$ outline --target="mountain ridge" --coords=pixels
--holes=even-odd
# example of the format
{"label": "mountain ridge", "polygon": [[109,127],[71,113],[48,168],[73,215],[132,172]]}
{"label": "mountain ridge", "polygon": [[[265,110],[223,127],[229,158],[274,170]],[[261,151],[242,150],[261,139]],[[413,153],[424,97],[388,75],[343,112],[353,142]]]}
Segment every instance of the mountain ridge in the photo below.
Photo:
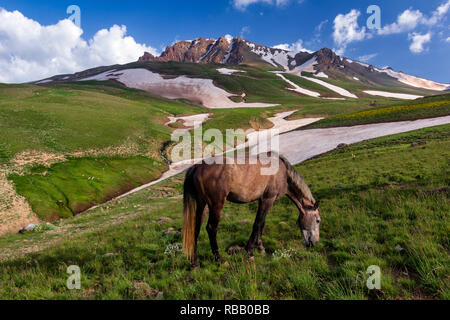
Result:
{"label": "mountain ridge", "polygon": [[199,37],[195,40],[181,41],[167,47],[158,58],[147,52],[137,62],[170,62],[168,61],[209,64],[239,65],[243,64],[254,65],[263,65],[276,68],[282,71],[299,75],[306,72],[325,78],[339,78],[343,77],[352,80],[361,81],[373,85],[404,85],[431,90],[442,91],[450,91],[450,83],[441,83],[396,71],[392,67],[382,68],[337,55],[334,51],[328,48],[323,48],[315,52],[305,51],[295,52],[257,44],[238,37],[225,36],[217,39]]}

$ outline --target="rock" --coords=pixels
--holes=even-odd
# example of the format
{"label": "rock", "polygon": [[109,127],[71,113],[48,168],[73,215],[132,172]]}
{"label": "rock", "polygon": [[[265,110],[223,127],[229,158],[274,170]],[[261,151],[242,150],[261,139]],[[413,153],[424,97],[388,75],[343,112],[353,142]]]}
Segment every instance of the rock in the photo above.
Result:
{"label": "rock", "polygon": [[238,222],[239,225],[243,225],[251,223],[251,221],[247,219],[243,220],[242,220]]}
{"label": "rock", "polygon": [[403,248],[399,245],[398,244],[395,248],[395,251],[400,252],[404,251],[406,249]]}
{"label": "rock", "polygon": [[137,282],[132,286],[131,290],[134,295],[139,299],[151,299],[162,300],[164,296],[164,293],[160,291],[152,289],[147,283],[143,282]]}
{"label": "rock", "polygon": [[170,223],[174,222],[173,221],[173,219],[166,217],[161,217],[158,221],[159,224]]}
{"label": "rock", "polygon": [[31,224],[19,230],[19,233],[24,234],[22,233],[31,232],[37,232],[48,231],[56,229],[57,228],[53,225],[49,223],[45,224]]}
{"label": "rock", "polygon": [[185,62],[189,62],[194,63],[199,61],[202,56],[206,54],[210,46],[215,44],[216,40],[210,39],[200,38],[193,42],[189,41],[183,41],[179,42],[167,47],[163,53],[159,57],[155,57],[151,54],[147,52],[138,60],[141,62],[153,61],[164,62],[172,61]]}
{"label": "rock", "polygon": [[36,226],[35,224],[31,224],[29,225],[28,225],[20,229],[19,233],[23,234],[24,233],[28,231],[31,232],[35,230]]}
{"label": "rock", "polygon": [[245,249],[243,247],[237,246],[233,246],[229,248],[228,247],[227,253],[230,255],[234,255],[240,253],[245,252]]}
{"label": "rock", "polygon": [[178,234],[179,232],[174,229],[174,228],[170,228],[162,233],[165,235]]}
{"label": "rock", "polygon": [[416,142],[411,144],[411,147],[414,147],[423,146],[427,144],[427,142],[421,141],[420,142]]}
{"label": "rock", "polygon": [[107,258],[115,256],[115,254],[113,253],[109,253],[105,254],[101,257],[106,258]]}

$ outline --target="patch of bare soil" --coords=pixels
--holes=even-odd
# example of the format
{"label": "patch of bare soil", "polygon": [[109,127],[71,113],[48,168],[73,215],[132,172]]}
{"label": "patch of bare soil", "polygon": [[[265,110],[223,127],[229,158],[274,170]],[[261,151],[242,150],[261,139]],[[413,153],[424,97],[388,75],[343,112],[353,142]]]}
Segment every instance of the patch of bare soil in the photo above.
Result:
{"label": "patch of bare soil", "polygon": [[16,233],[23,227],[29,224],[39,223],[40,221],[36,214],[32,210],[30,206],[24,197],[18,195],[15,190],[12,182],[7,180],[6,169],[4,168],[0,168],[0,236],[12,233]]}
{"label": "patch of bare soil", "polygon": [[9,164],[9,169],[13,172],[19,174],[23,174],[25,169],[30,166],[41,165],[49,168],[52,164],[66,161],[66,158],[64,156],[37,151],[29,150],[31,151],[25,151],[18,154],[14,156],[11,160]]}

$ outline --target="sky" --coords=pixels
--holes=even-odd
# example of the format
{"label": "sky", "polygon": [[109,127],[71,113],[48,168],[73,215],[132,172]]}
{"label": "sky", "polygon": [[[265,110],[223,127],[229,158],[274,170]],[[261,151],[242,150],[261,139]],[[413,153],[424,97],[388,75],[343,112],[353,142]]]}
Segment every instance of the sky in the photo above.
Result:
{"label": "sky", "polygon": [[[304,49],[316,51],[324,47],[332,48],[340,55],[381,67],[390,66],[399,71],[445,83],[450,83],[450,0],[368,0],[247,0],[135,1],[35,0],[0,0],[0,82],[8,83],[25,82],[42,79],[56,74],[71,73],[102,65],[122,64],[135,61],[146,51],[158,55],[168,45],[181,40],[191,40],[199,37],[216,38],[226,35],[240,36],[255,43],[297,51]],[[380,24],[373,29],[374,20],[367,21],[374,14],[366,12],[371,5],[378,5],[380,12]],[[80,19],[68,19],[77,11],[66,12],[71,4],[80,8]]]}

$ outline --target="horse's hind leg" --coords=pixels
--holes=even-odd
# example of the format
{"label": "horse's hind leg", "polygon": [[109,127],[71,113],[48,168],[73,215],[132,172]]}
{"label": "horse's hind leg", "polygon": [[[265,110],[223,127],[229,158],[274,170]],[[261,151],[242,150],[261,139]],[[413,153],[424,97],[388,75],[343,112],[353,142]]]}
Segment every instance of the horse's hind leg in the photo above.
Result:
{"label": "horse's hind leg", "polygon": [[216,260],[216,261],[220,261],[221,259],[217,242],[217,238],[218,226],[221,218],[223,207],[224,207],[225,199],[219,203],[214,204],[210,209],[209,221],[208,222],[207,229],[213,254]]}
{"label": "horse's hind leg", "polygon": [[265,254],[266,253],[265,248],[262,241],[262,231],[261,231],[258,236],[257,247],[258,251],[263,254]]}

